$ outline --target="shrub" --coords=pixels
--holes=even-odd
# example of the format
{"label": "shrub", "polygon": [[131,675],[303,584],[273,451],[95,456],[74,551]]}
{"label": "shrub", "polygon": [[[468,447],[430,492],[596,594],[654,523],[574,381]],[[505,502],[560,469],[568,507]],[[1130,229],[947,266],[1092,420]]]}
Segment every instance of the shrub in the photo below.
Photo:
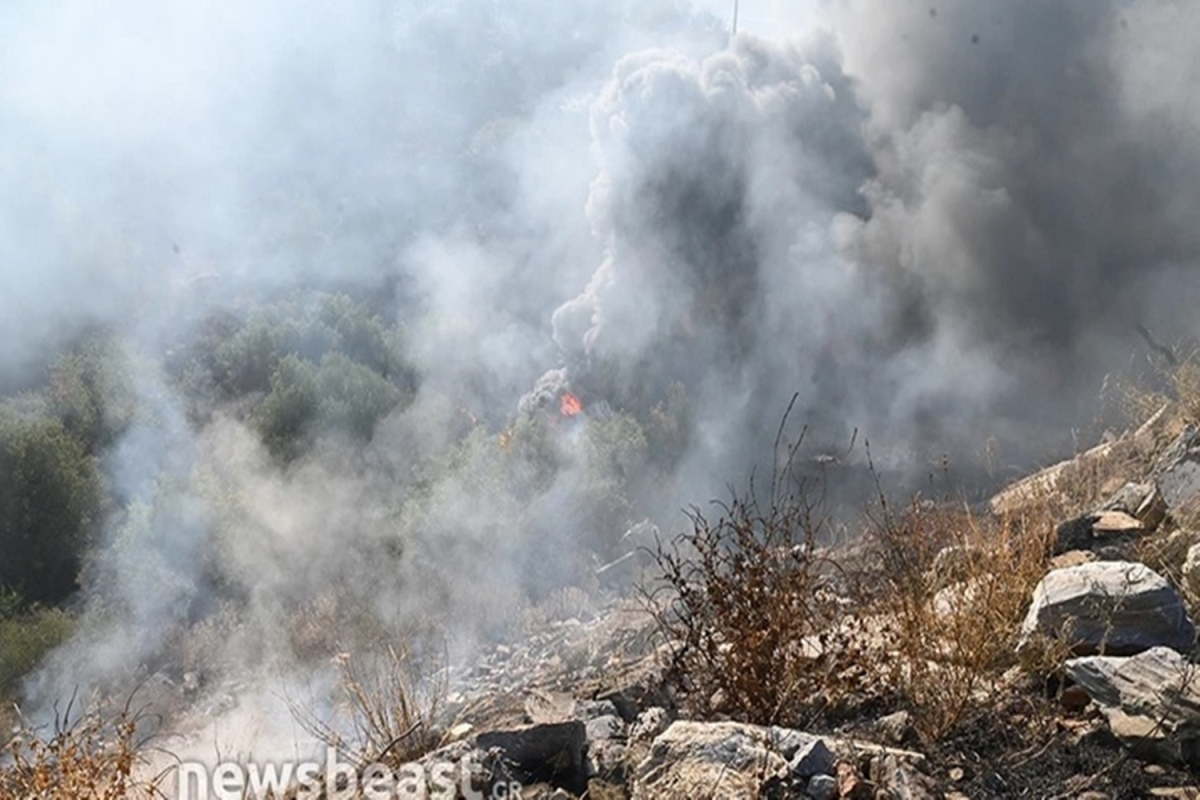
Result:
{"label": "shrub", "polygon": [[51,604],[60,602],[76,591],[82,555],[100,515],[101,499],[100,479],[94,458],[70,435],[61,421],[44,415],[24,413],[8,402],[0,405],[0,555],[0,587],[21,591],[27,601]]}
{"label": "shrub", "polygon": [[1053,518],[1047,508],[1033,508],[1000,520],[981,520],[952,503],[929,503],[919,497],[897,514],[882,495],[862,538],[850,544],[838,543],[825,507],[821,476],[802,481],[792,476],[796,444],[785,452],[764,501],[751,488],[717,505],[713,519],[693,508],[690,530],[650,552],[660,580],[643,588],[651,611],[674,650],[669,677],[695,714],[726,714],[755,723],[806,726],[823,719],[826,724],[882,707],[909,709],[918,732],[929,742],[943,739],[993,711],[1011,686],[1012,666],[1041,676],[1061,663],[1062,649],[1034,646],[1017,655],[1020,628],[1033,588],[1046,572]]}
{"label": "shrub", "polygon": [[713,503],[719,513],[713,520],[694,507],[689,514],[692,529],[651,551],[660,580],[643,588],[658,626],[675,647],[671,678],[697,714],[728,713],[757,724],[805,725],[833,704],[849,698],[838,682],[861,658],[861,643],[855,632],[842,626],[846,575],[821,546],[830,532],[819,484],[795,479],[790,468],[798,444],[789,450],[784,467],[773,476],[768,496],[760,502],[753,487],[723,503]]}
{"label": "shrub", "polygon": [[421,665],[410,651],[390,645],[378,652],[339,653],[334,659],[337,676],[335,709],[345,715],[345,720],[321,718],[309,707],[289,699],[290,710],[297,722],[310,734],[326,745],[346,755],[360,768],[376,762],[394,768],[414,761],[441,744],[439,721],[448,693],[447,674],[441,664]]}
{"label": "shrub", "polygon": [[328,354],[342,354],[373,372],[406,388],[412,388],[413,376],[401,359],[400,331],[387,328],[379,318],[363,305],[343,295],[317,294],[309,298],[287,300],[257,309],[242,325],[231,332],[218,333],[217,341],[207,343],[212,355],[199,354],[198,358],[211,369],[215,383],[230,397],[269,390],[275,372],[281,360],[290,355],[315,364]]}
{"label": "shrub", "polygon": [[132,800],[136,798],[166,798],[163,786],[166,772],[140,779],[135,773],[147,763],[143,753],[152,735],[146,730],[154,728],[154,721],[144,713],[133,710],[129,703],[115,710],[102,707],[96,711],[72,718],[73,698],[62,715],[56,712],[52,730],[48,733],[23,725],[0,750],[0,796],[18,798],[89,798],[93,800]]}
{"label": "shrub", "polygon": [[135,412],[136,402],[124,358],[111,338],[101,338],[59,355],[50,365],[48,384],[45,391],[48,412],[62,421],[65,428],[87,451],[94,454],[114,443],[129,425]]}
{"label": "shrub", "polygon": [[63,610],[37,607],[22,609],[21,597],[12,592],[0,594],[0,694],[11,692],[22,678],[31,672],[48,652],[68,639],[74,628],[74,620]]}
{"label": "shrub", "polygon": [[[883,681],[896,688],[900,700],[913,712],[914,724],[926,740],[937,741],[949,735],[973,715],[989,713],[985,698],[1002,688],[1002,675],[1018,663],[1017,647],[1020,629],[1034,587],[1047,571],[1052,518],[1047,509],[1036,507],[998,521],[979,519],[964,508],[916,499],[899,514],[892,514],[885,502],[864,539],[863,586],[870,590],[861,600],[864,615],[887,620],[877,644],[893,657],[879,659]],[[1033,648],[1025,651],[1024,667],[1037,674],[1055,668],[1066,655],[1058,650]]]}
{"label": "shrub", "polygon": [[326,354],[316,366],[293,355],[282,358],[271,375],[270,392],[255,412],[257,425],[264,442],[275,455],[287,458],[297,456],[318,432],[341,431],[363,442],[371,439],[376,423],[403,400],[402,392],[377,373],[341,354]]}

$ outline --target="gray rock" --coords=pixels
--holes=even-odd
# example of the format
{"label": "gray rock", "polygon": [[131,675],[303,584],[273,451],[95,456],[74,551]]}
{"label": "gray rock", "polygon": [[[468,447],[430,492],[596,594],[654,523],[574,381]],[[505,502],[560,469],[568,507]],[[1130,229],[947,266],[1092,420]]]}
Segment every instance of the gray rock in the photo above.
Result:
{"label": "gray rock", "polygon": [[636,741],[646,741],[651,740],[663,733],[670,725],[674,718],[665,708],[655,706],[647,709],[639,714],[631,730],[631,738]]}
{"label": "gray rock", "polygon": [[586,729],[583,722],[575,720],[567,722],[524,726],[481,733],[475,737],[475,747],[486,752],[499,749],[505,759],[529,782],[552,780],[569,788],[587,785],[584,753],[586,742]]}
{"label": "gray rock", "polygon": [[810,778],[817,775],[832,774],[838,758],[821,739],[813,739],[794,754],[789,764],[789,771],[793,776],[801,778]]}
{"label": "gray rock", "polygon": [[814,743],[819,741],[823,738],[815,735],[794,729],[777,726],[773,726],[768,729],[769,740],[773,749],[778,752],[788,761],[792,761],[801,750],[808,748]]}
{"label": "gray rock", "polygon": [[1193,510],[1200,502],[1200,429],[1190,424],[1167,449],[1155,467],[1155,476],[1166,503],[1177,516],[1182,512]]}
{"label": "gray rock", "polygon": [[876,720],[875,727],[883,741],[893,745],[903,745],[916,743],[919,738],[918,732],[912,722],[911,715],[906,711],[901,710],[892,714],[887,715]]}
{"label": "gray rock", "polygon": [[1144,565],[1136,562],[1105,561],[1054,570],[1047,574],[1034,590],[1032,603],[1022,626],[1022,646],[1036,634],[1067,639],[1076,654],[1131,655],[1159,645],[1187,650],[1195,640],[1195,630],[1181,598],[1167,580]]}
{"label": "gray rock", "polygon": [[586,721],[606,716],[620,716],[620,713],[615,704],[610,700],[578,700],[575,706],[575,714],[578,718]]}
{"label": "gray rock", "polygon": [[1184,585],[1193,595],[1200,596],[1200,544],[1194,544],[1188,550],[1181,569]]}
{"label": "gray rock", "polygon": [[887,797],[897,800],[931,800],[940,796],[933,781],[916,769],[914,763],[902,759],[893,754],[880,754],[871,759],[870,776]]}
{"label": "gray rock", "polygon": [[1103,713],[1114,735],[1137,753],[1195,767],[1200,766],[1200,666],[1191,663],[1172,648],[1157,647],[1131,657],[1095,656],[1068,660],[1065,668],[1067,675],[1086,691]]}
{"label": "gray rock", "polygon": [[834,777],[827,775],[818,775],[813,777],[809,780],[805,790],[805,796],[816,800],[835,800],[838,796],[839,791],[837,781]]}
{"label": "gray rock", "polygon": [[608,715],[586,721],[586,735],[589,743],[601,740],[623,738],[626,731],[626,725],[622,719],[615,715]]}
{"label": "gray rock", "polygon": [[1102,505],[1099,511],[1120,511],[1128,514],[1140,521],[1149,530],[1153,530],[1162,522],[1168,509],[1166,501],[1157,483],[1152,480],[1141,483],[1127,483]]}
{"label": "gray rock", "polygon": [[770,746],[769,729],[733,722],[704,722],[676,721],[654,741],[649,754],[637,767],[634,775],[632,800],[674,800],[681,797],[734,798],[757,797],[768,782],[784,778],[788,770],[786,760]]}
{"label": "gray rock", "polygon": [[599,777],[621,783],[625,781],[628,759],[628,749],[625,744],[616,740],[598,740],[589,744],[586,758],[587,770],[589,777]]}

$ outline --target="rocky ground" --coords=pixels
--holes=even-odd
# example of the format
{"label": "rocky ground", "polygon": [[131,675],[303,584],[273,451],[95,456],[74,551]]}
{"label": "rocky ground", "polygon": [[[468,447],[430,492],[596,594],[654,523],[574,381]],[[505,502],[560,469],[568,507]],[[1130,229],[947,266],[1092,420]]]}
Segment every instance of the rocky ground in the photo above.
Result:
{"label": "rocky ground", "polygon": [[[785,798],[1200,797],[1200,669],[1194,666],[1196,636],[1191,614],[1200,585],[1200,531],[1192,527],[1200,497],[1200,430],[1172,427],[1161,413],[1140,429],[1020,482],[991,500],[991,514],[1011,514],[1048,493],[1090,494],[1101,501],[1047,533],[1051,561],[1029,600],[1018,648],[1045,637],[1064,645],[1061,669],[1032,674],[1013,668],[1003,688],[987,697],[987,714],[970,716],[940,741],[923,741],[904,710],[873,715],[868,707],[845,719],[815,723],[806,730],[748,724],[725,714],[691,720],[667,673],[671,645],[657,636],[653,620],[638,603],[622,602],[585,617],[556,621],[520,645],[499,647],[456,682],[447,744],[426,759],[473,762],[477,787],[523,785],[522,797],[600,798],[765,797]],[[943,565],[956,557],[949,551],[938,558]]]}

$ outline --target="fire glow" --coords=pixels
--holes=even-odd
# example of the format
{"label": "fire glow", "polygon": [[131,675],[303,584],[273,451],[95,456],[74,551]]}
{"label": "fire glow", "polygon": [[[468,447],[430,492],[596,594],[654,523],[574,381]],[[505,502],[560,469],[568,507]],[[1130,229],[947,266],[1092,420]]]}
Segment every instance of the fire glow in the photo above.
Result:
{"label": "fire glow", "polygon": [[561,397],[560,402],[560,411],[563,416],[568,417],[573,417],[582,413],[583,409],[583,405],[579,398],[569,392],[564,392]]}

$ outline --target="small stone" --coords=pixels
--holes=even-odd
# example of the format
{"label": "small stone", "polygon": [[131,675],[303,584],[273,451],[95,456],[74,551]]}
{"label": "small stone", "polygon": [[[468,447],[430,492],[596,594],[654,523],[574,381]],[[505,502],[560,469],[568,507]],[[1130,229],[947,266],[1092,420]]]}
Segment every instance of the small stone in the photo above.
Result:
{"label": "small stone", "polygon": [[1100,513],[1092,525],[1093,535],[1100,536],[1127,533],[1144,530],[1144,526],[1140,521],[1129,514],[1122,511],[1106,511]]}
{"label": "small stone", "polygon": [[589,720],[585,723],[586,735],[589,742],[623,737],[625,730],[625,723],[618,716],[608,715]]}
{"label": "small stone", "polygon": [[633,724],[630,736],[633,741],[650,741],[668,729],[672,721],[672,717],[666,709],[655,706],[647,709],[637,716],[636,722]]}
{"label": "small stone", "polygon": [[447,732],[447,740],[452,742],[460,740],[468,736],[474,730],[474,726],[469,723],[463,722],[455,725]]}
{"label": "small stone", "polygon": [[792,775],[801,778],[808,778],[821,774],[832,774],[837,760],[835,756],[822,739],[817,739],[801,747],[796,753],[789,765],[789,770]]}
{"label": "small stone", "polygon": [[606,716],[620,716],[620,713],[615,703],[610,700],[581,700],[576,702],[575,707],[575,713],[578,718],[586,721]]}
{"label": "small stone", "polygon": [[835,800],[838,796],[839,789],[837,780],[833,777],[828,775],[816,775],[809,780],[805,790],[805,795],[814,800]]}
{"label": "small stone", "polygon": [[1071,550],[1053,557],[1050,561],[1050,565],[1051,569],[1060,569],[1077,566],[1099,560],[1097,555],[1093,552],[1088,550]]}
{"label": "small stone", "polygon": [[1073,685],[1062,690],[1060,697],[1060,701],[1063,707],[1069,711],[1076,712],[1080,711],[1087,707],[1091,702],[1091,698],[1086,691],[1081,686]]}
{"label": "small stone", "polygon": [[907,745],[915,743],[919,737],[918,733],[912,723],[910,714],[903,710],[882,717],[876,721],[875,726],[882,740],[892,745]]}

